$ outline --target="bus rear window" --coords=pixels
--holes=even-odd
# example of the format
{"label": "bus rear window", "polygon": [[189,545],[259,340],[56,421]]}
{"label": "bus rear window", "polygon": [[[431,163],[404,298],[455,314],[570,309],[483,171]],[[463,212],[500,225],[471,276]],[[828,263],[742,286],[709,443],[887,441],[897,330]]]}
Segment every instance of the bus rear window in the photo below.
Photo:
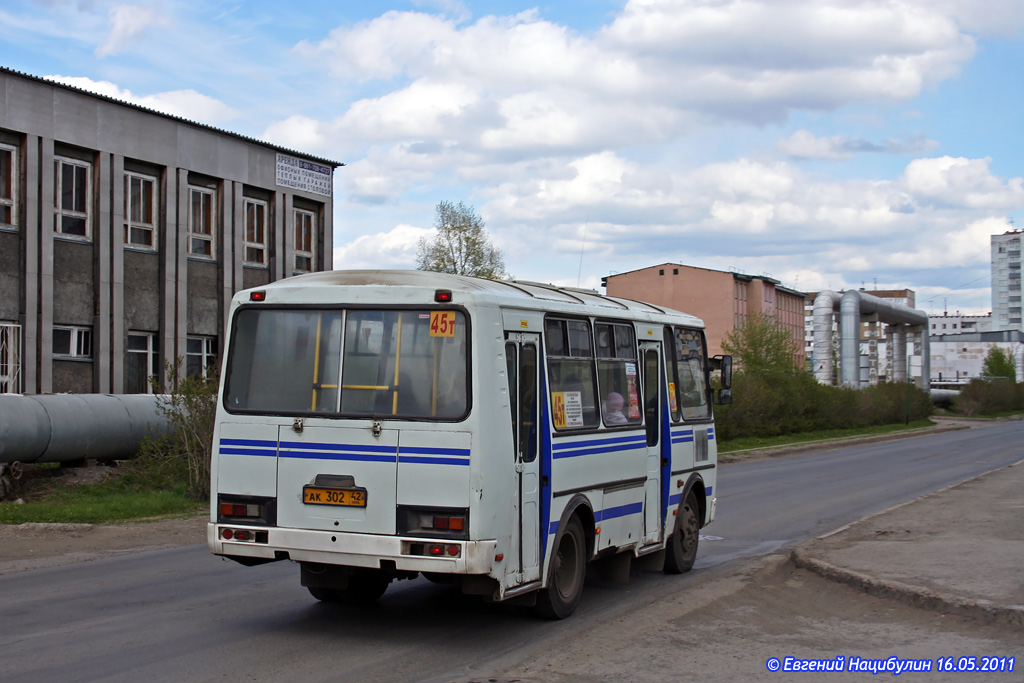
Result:
{"label": "bus rear window", "polygon": [[225,393],[225,408],[234,412],[393,417],[416,419],[459,419],[468,412],[466,317],[462,312],[447,310],[326,310],[251,308],[242,310],[236,315]]}

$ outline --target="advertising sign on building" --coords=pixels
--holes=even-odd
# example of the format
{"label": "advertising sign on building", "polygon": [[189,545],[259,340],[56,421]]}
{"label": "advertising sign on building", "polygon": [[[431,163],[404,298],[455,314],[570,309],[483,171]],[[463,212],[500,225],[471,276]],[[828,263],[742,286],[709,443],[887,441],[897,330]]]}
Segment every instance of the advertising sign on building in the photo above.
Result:
{"label": "advertising sign on building", "polygon": [[296,158],[285,154],[278,153],[276,167],[277,185],[328,197],[332,197],[333,181],[333,175],[331,167]]}

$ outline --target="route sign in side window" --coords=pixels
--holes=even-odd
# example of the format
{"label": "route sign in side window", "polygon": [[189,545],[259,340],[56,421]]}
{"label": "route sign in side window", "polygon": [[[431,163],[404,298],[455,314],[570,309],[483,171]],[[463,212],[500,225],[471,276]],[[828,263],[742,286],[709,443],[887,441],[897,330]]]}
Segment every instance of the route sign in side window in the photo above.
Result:
{"label": "route sign in side window", "polygon": [[546,347],[553,421],[557,430],[585,429],[598,427],[600,422],[595,379],[595,363],[589,322],[580,320],[548,319],[545,324]]}

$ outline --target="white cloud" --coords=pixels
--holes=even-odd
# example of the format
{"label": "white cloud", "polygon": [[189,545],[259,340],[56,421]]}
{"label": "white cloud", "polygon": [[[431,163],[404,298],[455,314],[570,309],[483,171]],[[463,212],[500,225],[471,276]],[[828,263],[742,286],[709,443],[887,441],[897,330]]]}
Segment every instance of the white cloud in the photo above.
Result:
{"label": "white cloud", "polygon": [[139,96],[108,81],[96,81],[83,77],[69,77],[58,75],[46,75],[46,79],[119,100],[190,120],[213,125],[234,119],[239,115],[236,110],[221,101],[192,90],[171,91]]}
{"label": "white cloud", "polygon": [[937,142],[920,137],[905,141],[887,140],[881,143],[874,143],[864,139],[845,136],[820,137],[805,129],[801,129],[778,143],[778,150],[792,159],[846,160],[860,153],[882,153],[919,155],[929,151],[937,146]]}
{"label": "white cloud", "polygon": [[990,159],[970,159],[945,157],[915,160],[908,165],[902,179],[908,192],[922,199],[940,205],[1007,210],[1020,207],[1024,199],[1024,179],[1016,178],[1006,181],[991,174],[989,167]]}
{"label": "white cloud", "polygon": [[109,33],[106,39],[96,50],[96,55],[101,58],[117,54],[125,49],[139,38],[148,30],[152,28],[167,28],[172,26],[173,22],[156,5],[128,5],[122,4],[112,6],[109,11]]}
{"label": "white cloud", "polygon": [[395,268],[406,269],[415,267],[416,253],[419,240],[424,237],[429,240],[436,231],[432,229],[425,229],[407,225],[399,225],[387,232],[359,236],[350,243],[334,247],[334,268],[339,269],[384,269]]}

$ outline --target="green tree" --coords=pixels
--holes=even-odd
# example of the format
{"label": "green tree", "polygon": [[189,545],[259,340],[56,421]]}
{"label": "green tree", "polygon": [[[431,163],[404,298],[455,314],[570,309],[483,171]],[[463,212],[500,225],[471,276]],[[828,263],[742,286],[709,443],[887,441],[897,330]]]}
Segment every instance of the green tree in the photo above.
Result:
{"label": "green tree", "polygon": [[732,355],[738,367],[742,372],[760,376],[777,373],[792,374],[798,370],[796,362],[796,343],[789,328],[783,325],[775,316],[768,314],[754,314],[747,317],[743,325],[729,332],[724,338],[722,346],[725,353]]}
{"label": "green tree", "polygon": [[993,347],[988,352],[983,362],[982,371],[982,376],[986,378],[1006,378],[1016,383],[1016,370],[1014,360],[1011,353],[998,347]]}
{"label": "green tree", "polygon": [[476,213],[474,208],[461,202],[457,204],[443,201],[436,206],[435,226],[437,233],[433,241],[423,238],[419,241],[416,260],[418,269],[422,270],[497,279],[505,276],[505,267],[502,252],[492,245],[484,229],[484,222]]}

